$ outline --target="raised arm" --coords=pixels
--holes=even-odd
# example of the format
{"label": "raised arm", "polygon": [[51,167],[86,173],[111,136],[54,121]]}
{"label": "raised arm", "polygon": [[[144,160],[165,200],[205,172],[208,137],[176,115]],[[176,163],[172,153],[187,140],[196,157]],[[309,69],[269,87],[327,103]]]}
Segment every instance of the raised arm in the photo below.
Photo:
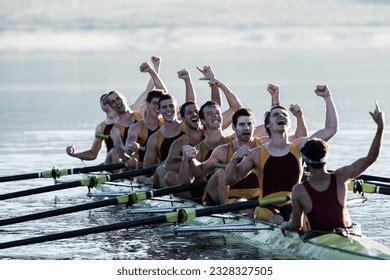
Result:
{"label": "raised arm", "polygon": [[257,148],[250,150],[249,146],[243,145],[234,153],[231,160],[228,164],[225,169],[225,185],[232,185],[236,183],[247,176],[249,172],[256,168],[254,157],[255,159],[257,152],[254,152],[259,149]]}
{"label": "raised arm", "polygon": [[[219,88],[215,84],[211,84],[209,83],[211,90],[211,101],[217,103],[221,108],[222,104],[221,96]],[[207,65],[208,66],[204,66],[203,69],[196,67],[203,75],[199,80],[204,80],[209,81],[212,79],[216,78],[215,75],[214,71],[212,70],[211,66]]]}
{"label": "raised arm", "polygon": [[312,138],[314,137],[319,138],[325,141],[328,141],[338,130],[338,117],[336,109],[330,92],[327,86],[325,85],[318,85],[315,90],[315,93],[319,96],[324,98],[326,107],[326,116],[325,127],[322,129],[314,133],[311,137]]}
{"label": "raised arm", "polygon": [[[148,93],[153,90],[155,86],[154,81],[151,76],[151,79],[150,77],[149,81],[145,90],[130,107],[132,110],[139,111],[139,108],[145,101]],[[158,57],[152,56],[151,58],[152,64],[153,62],[154,70],[157,72],[155,73],[159,73],[161,59]]]}
{"label": "raised arm", "polygon": [[153,80],[154,84],[158,90],[159,88],[165,92],[169,92],[168,91],[164,83],[156,71],[152,68],[150,64],[145,62],[146,63],[141,64],[140,69],[140,71],[145,73],[149,73],[149,74]]}
{"label": "raised arm", "polygon": [[196,95],[195,90],[193,86],[190,74],[188,70],[187,69],[183,69],[177,72],[178,76],[179,79],[183,79],[185,83],[186,94],[185,101],[186,102],[192,102],[196,103]]}
{"label": "raised arm", "polygon": [[270,83],[267,86],[267,91],[270,93],[271,97],[271,108],[275,107],[280,105],[280,100],[279,89],[280,91],[279,85],[274,84]]}
{"label": "raised arm", "polygon": [[301,107],[297,104],[291,104],[289,110],[290,108],[290,112],[296,117],[296,122],[297,126],[296,127],[295,134],[291,136],[289,140],[292,142],[293,141],[296,139],[303,137],[307,137],[308,133],[308,132],[306,124]]}
{"label": "raised arm", "polygon": [[[66,153],[70,156],[78,158],[82,160],[88,160],[88,161],[96,159],[101,149],[102,145],[102,139],[96,138],[95,136],[95,138],[92,145],[90,149],[82,152],[78,152],[75,147],[74,145],[71,145],[66,148]],[[100,124],[96,127],[95,131],[95,135],[101,132]]]}
{"label": "raised arm", "polygon": [[232,117],[236,110],[242,107],[242,106],[239,100],[233,92],[222,82],[214,78],[210,80],[210,83],[215,85],[221,89],[225,96],[227,100],[229,107],[222,115],[223,115],[223,122],[222,129],[226,129],[232,122]]}
{"label": "raised arm", "polygon": [[[269,92],[271,96],[271,108],[275,107],[280,105],[280,103],[279,86],[275,84],[269,83],[267,86],[267,92]],[[260,138],[264,137],[268,137],[267,131],[266,130],[264,126],[264,124],[259,124],[261,125],[256,126],[254,132],[254,136]]]}
{"label": "raised arm", "polygon": [[368,153],[366,156],[359,159],[350,165],[341,168],[336,170],[336,174],[339,181],[344,182],[349,179],[354,178],[360,175],[364,171],[372,164],[375,162],[379,155],[380,150],[383,138],[384,122],[384,113],[380,109],[378,103],[376,103],[376,107],[374,111],[370,113],[374,121],[377,125],[377,129],[375,135],[373,139]]}

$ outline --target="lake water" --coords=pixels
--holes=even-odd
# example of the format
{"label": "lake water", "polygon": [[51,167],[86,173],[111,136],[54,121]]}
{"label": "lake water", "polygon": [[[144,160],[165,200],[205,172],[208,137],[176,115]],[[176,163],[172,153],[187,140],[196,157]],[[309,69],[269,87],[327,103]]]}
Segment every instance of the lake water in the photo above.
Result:
{"label": "lake water", "polygon": [[[80,149],[88,149],[93,140],[94,128],[104,117],[97,102],[100,95],[112,89],[123,90],[131,103],[146,86],[147,77],[138,71],[139,65],[154,55],[162,56],[161,75],[172,94],[176,95],[180,103],[184,100],[184,86],[182,81],[177,79],[176,72],[184,67],[190,70],[200,104],[209,98],[209,87],[200,80],[195,66],[212,65],[218,78],[224,81],[237,95],[243,104],[254,109],[258,123],[271,102],[265,88],[268,82],[280,83],[282,104],[299,103],[303,109],[311,133],[324,126],[324,103],[312,92],[316,84],[325,83],[331,88],[340,118],[340,130],[332,140],[329,167],[333,169],[349,163],[366,154],[375,131],[375,126],[368,112],[374,110],[374,101],[378,100],[383,110],[390,115],[390,78],[390,4],[386,1],[339,1],[331,0],[314,3],[307,1],[244,1],[239,5],[233,1],[197,1],[193,3],[172,0],[157,4],[151,1],[115,1],[109,5],[94,1],[73,2],[65,7],[58,1],[41,0],[29,5],[24,1],[0,1],[0,120],[0,176],[45,170],[54,167],[69,167],[99,164],[104,157],[104,153],[93,163],[83,163],[65,154],[65,146],[74,143]],[[165,226],[108,233],[0,251],[0,259],[255,259],[274,258],[247,244],[242,244],[233,238],[222,235],[177,237]],[[121,221],[130,218],[121,208],[107,208],[0,228],[0,242]],[[1,219],[12,216],[20,215],[89,202],[85,187],[57,192],[0,202]],[[363,231],[367,236],[390,246],[389,197],[382,195],[368,195],[368,202],[351,205],[350,210],[354,220],[361,223]],[[386,128],[382,151],[379,159],[365,173],[387,177],[390,169],[390,130]],[[50,180],[31,180],[0,184],[2,193],[52,184]]]}

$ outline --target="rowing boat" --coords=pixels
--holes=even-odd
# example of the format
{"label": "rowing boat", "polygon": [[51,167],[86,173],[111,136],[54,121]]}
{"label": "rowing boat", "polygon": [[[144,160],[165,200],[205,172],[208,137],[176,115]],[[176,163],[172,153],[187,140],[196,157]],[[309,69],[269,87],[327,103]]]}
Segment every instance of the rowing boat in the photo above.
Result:
{"label": "rowing boat", "polygon": [[[268,252],[272,255],[279,255],[289,259],[302,259],[351,260],[390,259],[390,248],[363,235],[359,234],[358,230],[345,237],[335,233],[328,233],[310,238],[306,238],[307,235],[300,232],[286,231],[282,231],[279,226],[265,222],[251,219],[236,213],[228,213],[223,215],[215,215],[195,218],[191,221],[184,224],[177,224],[172,227],[172,231],[176,234],[190,234],[196,232],[219,232],[222,234],[233,234],[264,251]],[[155,199],[151,199],[143,201],[137,204],[138,209],[144,209],[145,213],[156,213],[160,208],[162,213],[174,210],[172,209],[193,207],[196,209],[206,207],[189,200],[179,199],[171,195]],[[100,195],[107,196],[116,196],[121,193],[116,192],[112,193],[106,192]],[[129,186],[134,186],[134,184],[129,184]]]}

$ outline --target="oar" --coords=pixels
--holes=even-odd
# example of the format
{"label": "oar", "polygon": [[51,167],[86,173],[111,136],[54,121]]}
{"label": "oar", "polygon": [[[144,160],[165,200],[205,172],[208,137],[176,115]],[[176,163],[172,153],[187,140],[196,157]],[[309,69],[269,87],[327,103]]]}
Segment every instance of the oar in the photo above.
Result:
{"label": "oar", "polygon": [[[390,178],[375,176],[362,174],[354,179],[357,180],[370,181],[370,184],[371,183],[376,185],[379,186],[387,187],[388,185],[390,188],[390,185],[385,184],[377,183],[376,182],[390,183]],[[222,169],[226,168],[226,165],[228,164],[222,163],[214,163],[214,167],[218,168],[222,168]],[[332,173],[335,171],[331,170],[329,170],[327,171]],[[371,182],[371,181],[375,181],[375,183],[373,182]]]}
{"label": "oar", "polygon": [[[216,162],[218,163],[214,163],[214,167],[217,168],[225,168],[227,164],[226,163],[222,163]],[[173,156],[173,158],[172,156],[173,160],[180,161],[182,160],[182,156]]]}
{"label": "oar", "polygon": [[188,191],[193,189],[205,187],[207,183],[204,181],[200,181],[190,184],[185,184],[177,186],[169,187],[152,191],[140,192],[131,193],[127,195],[124,195],[113,198],[85,204],[72,206],[64,208],[51,210],[42,212],[0,220],[0,226],[8,225],[41,219],[56,216],[99,208],[115,205],[122,205],[124,204],[130,206],[137,202],[139,202],[150,198],[157,197],[169,194],[176,194],[181,192]]}
{"label": "oar", "polygon": [[390,186],[386,186],[385,184],[375,183],[365,182],[361,180],[353,180],[348,183],[348,189],[351,191],[361,193],[376,193],[381,194],[390,195]]}
{"label": "oar", "polygon": [[166,223],[183,222],[191,220],[197,217],[208,216],[213,214],[236,211],[272,204],[283,202],[290,200],[290,196],[283,197],[280,197],[267,199],[247,201],[209,207],[194,209],[195,208],[187,209],[182,209],[162,215],[124,222],[76,230],[54,234],[7,242],[0,243],[0,249],[4,249],[8,248],[52,241],[71,238],[110,231],[125,229],[148,225]]}
{"label": "oar", "polygon": [[14,198],[26,196],[55,191],[73,188],[83,186],[93,187],[99,184],[103,184],[108,181],[134,177],[153,173],[156,170],[157,166],[152,166],[142,169],[138,169],[125,172],[117,174],[109,175],[102,175],[90,176],[84,179],[58,184],[32,189],[26,190],[10,193],[0,195],[0,201],[9,199]]}
{"label": "oar", "polygon": [[[390,185],[386,184],[380,183],[380,181],[385,182],[389,182],[390,184],[390,178],[380,177],[376,176],[366,175],[362,175],[356,178],[351,181],[350,182],[348,186],[351,191],[357,192],[362,193],[360,192],[369,193],[375,193],[389,195],[390,193]],[[227,164],[221,163],[216,163],[213,165],[217,168],[225,168]],[[328,172],[333,172],[335,171],[328,170]],[[370,182],[372,181],[379,181],[377,182]]]}
{"label": "oar", "polygon": [[[390,183],[390,178],[377,176],[362,174],[354,179],[357,179],[355,180],[372,181],[387,183]],[[332,173],[335,171],[333,170],[329,170],[327,171]]]}
{"label": "oar", "polygon": [[114,163],[116,164],[101,165],[91,166],[78,168],[60,169],[54,168],[50,170],[47,170],[40,172],[23,174],[0,177],[0,182],[16,181],[23,180],[41,178],[58,178],[62,176],[70,175],[74,174],[94,172],[101,171],[110,171],[128,167],[128,164],[124,163]]}

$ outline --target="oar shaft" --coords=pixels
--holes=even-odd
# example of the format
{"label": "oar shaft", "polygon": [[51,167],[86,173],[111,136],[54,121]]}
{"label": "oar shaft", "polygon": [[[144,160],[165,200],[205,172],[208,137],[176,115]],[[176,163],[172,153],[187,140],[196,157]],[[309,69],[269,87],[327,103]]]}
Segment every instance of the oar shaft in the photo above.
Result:
{"label": "oar shaft", "polygon": [[1,194],[0,197],[0,201],[15,198],[32,195],[44,193],[48,192],[61,190],[68,189],[80,186],[81,182],[82,181],[73,181],[71,182],[70,182],[54,185],[47,186],[38,188],[20,191],[11,193]]}
{"label": "oar shaft", "polygon": [[27,174],[13,175],[8,176],[0,177],[0,182],[4,182],[15,181],[24,180],[40,178],[40,173],[31,173]]}
{"label": "oar shaft", "polygon": [[110,175],[110,181],[112,181],[122,179],[131,178],[143,175],[153,174],[157,167],[157,165],[154,165],[149,167],[141,169],[137,169],[121,173],[117,174]]}
{"label": "oar shaft", "polygon": [[113,224],[95,227],[77,230],[48,235],[7,242],[0,243],[0,249],[4,249],[8,248],[21,246],[52,241],[71,238],[93,234],[101,233],[109,231],[113,231],[123,229],[136,227],[144,225],[148,225],[167,222],[165,214],[160,216],[150,217],[148,218]]}
{"label": "oar shaft", "polygon": [[74,174],[85,173],[101,171],[110,171],[128,167],[126,163],[113,163],[115,164],[102,165],[92,166],[77,168],[72,169],[68,169],[68,174]]}
{"label": "oar shaft", "polygon": [[62,176],[75,174],[92,172],[103,171],[110,171],[128,167],[127,163],[114,163],[114,164],[90,166],[77,168],[62,169],[58,169],[54,168],[50,170],[46,170],[41,172],[23,174],[0,177],[0,182],[17,181],[30,179],[43,178],[52,178],[52,177],[56,178]]}
{"label": "oar shaft", "polygon": [[[10,193],[0,195],[0,201],[15,198],[37,194],[73,188],[78,187],[83,185],[88,186],[91,179],[74,181],[70,182],[64,183],[38,188]],[[99,184],[100,183],[104,183],[110,180],[115,180],[134,177],[153,173],[158,166],[150,166],[150,167],[142,169],[133,170],[122,173],[104,176],[96,176],[97,180],[95,183]],[[90,184],[93,186],[95,184]]]}
{"label": "oar shaft", "polygon": [[78,205],[57,209],[16,217],[0,220],[0,226],[8,225],[30,221],[72,213],[94,209],[104,207],[115,205],[124,204],[132,204],[132,202],[141,201],[141,200],[150,198],[153,196],[160,196],[168,194],[174,194],[180,192],[191,190],[197,188],[201,188],[205,186],[206,182],[202,181],[199,182],[161,189],[157,190],[153,192],[149,191],[144,193],[145,194],[140,196],[141,192],[128,195],[119,196],[114,198]]}
{"label": "oar shaft", "polygon": [[383,177],[377,176],[367,175],[363,174],[358,177],[355,179],[360,179],[366,181],[376,181],[386,183],[390,183],[390,178]]}
{"label": "oar shaft", "polygon": [[157,197],[170,194],[175,194],[181,192],[189,191],[198,188],[203,188],[206,186],[207,182],[205,181],[199,181],[189,184],[185,184],[177,186],[170,187],[159,189],[153,191],[153,195]]}
{"label": "oar shaft", "polygon": [[96,202],[73,206],[37,213],[21,216],[0,220],[0,226],[10,225],[13,224],[25,222],[35,220],[67,214],[94,209],[118,204],[118,200],[115,198],[107,199]]}
{"label": "oar shaft", "polygon": [[0,244],[0,249],[4,249],[14,247],[63,239],[72,238],[91,234],[102,233],[107,231],[111,231],[130,228],[147,225],[169,222],[184,222],[197,217],[226,212],[242,210],[252,208],[261,205],[266,205],[290,200],[290,196],[283,197],[249,201],[209,207],[187,210],[183,208],[177,211],[168,213],[164,215],[157,216],[113,224],[77,230],[37,237],[1,243]]}
{"label": "oar shaft", "polygon": [[376,190],[376,193],[381,194],[390,195],[390,188],[386,188],[384,187],[378,186]]}

